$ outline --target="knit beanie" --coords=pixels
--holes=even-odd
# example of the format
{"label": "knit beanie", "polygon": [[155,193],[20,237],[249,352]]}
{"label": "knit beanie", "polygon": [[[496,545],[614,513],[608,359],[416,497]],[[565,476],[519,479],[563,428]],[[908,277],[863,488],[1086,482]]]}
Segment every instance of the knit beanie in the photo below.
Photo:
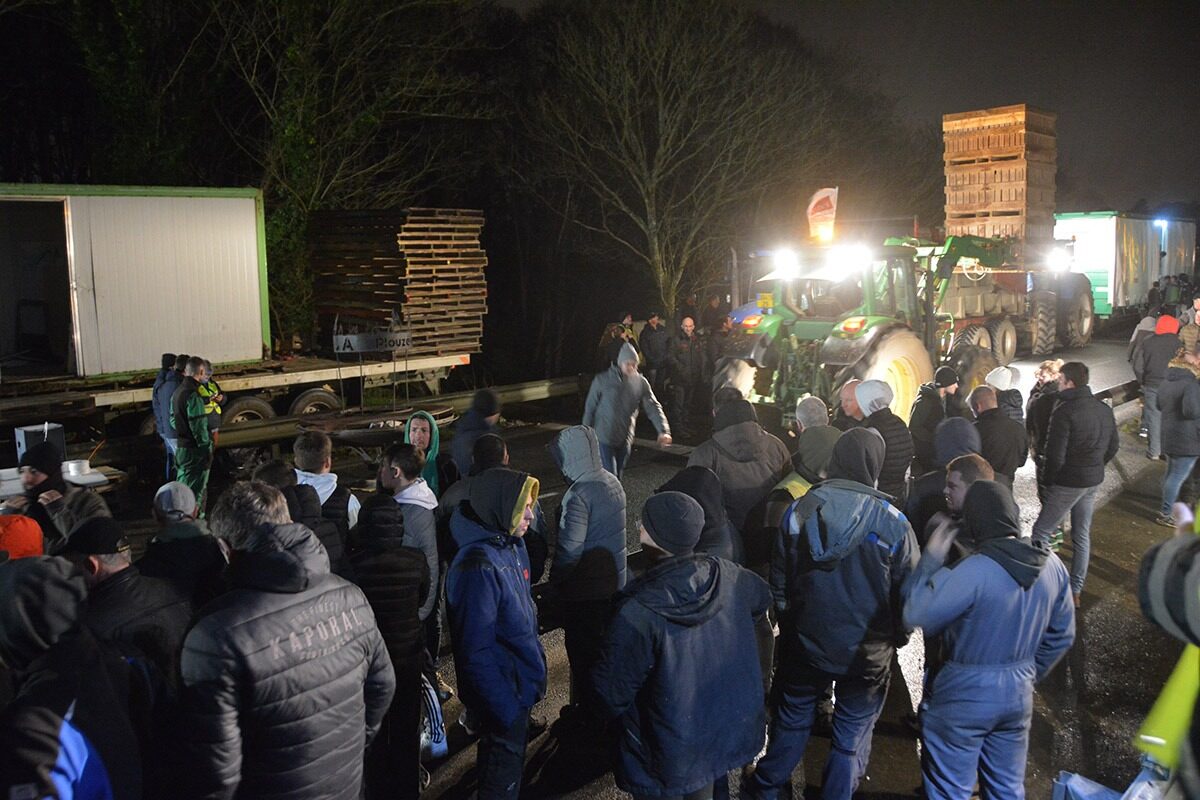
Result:
{"label": "knit beanie", "polygon": [[1155,331],[1156,334],[1177,334],[1179,331],[1179,321],[1174,316],[1168,315],[1161,315],[1156,322]]}
{"label": "knit beanie", "polygon": [[501,407],[499,398],[495,392],[489,389],[480,389],[473,396],[471,408],[482,416],[486,417],[494,415],[500,412]]}
{"label": "knit beanie", "polygon": [[879,380],[867,380],[858,384],[855,388],[855,398],[863,414],[867,416],[890,406],[894,396],[893,390],[886,382]]}
{"label": "knit beanie", "polygon": [[620,348],[616,361],[618,365],[629,362],[637,364],[639,360],[638,351],[628,342],[624,342]]}
{"label": "knit beanie", "polygon": [[9,560],[43,555],[43,535],[40,525],[32,518],[20,515],[2,515],[0,519],[0,552],[6,553]]}
{"label": "knit beanie", "polygon": [[934,384],[939,388],[945,388],[953,385],[959,383],[959,377],[956,371],[952,367],[946,366],[942,366],[937,369],[935,373]]}
{"label": "knit beanie", "polygon": [[1014,376],[1008,367],[1003,366],[999,366],[989,372],[985,377],[985,383],[989,386],[998,391],[1005,391],[1011,388],[1014,381]]}
{"label": "knit beanie", "polygon": [[673,555],[687,555],[693,552],[700,539],[705,521],[703,509],[695,499],[681,492],[667,491],[649,496],[643,506],[641,521],[649,537],[659,548]]}
{"label": "knit beanie", "polygon": [[46,441],[33,446],[26,450],[19,462],[19,467],[29,467],[49,476],[61,475],[62,455],[53,443]]}
{"label": "knit beanie", "polygon": [[723,430],[734,425],[749,421],[757,421],[757,415],[752,404],[744,399],[736,399],[725,403],[717,410],[714,419],[713,428],[714,432]]}

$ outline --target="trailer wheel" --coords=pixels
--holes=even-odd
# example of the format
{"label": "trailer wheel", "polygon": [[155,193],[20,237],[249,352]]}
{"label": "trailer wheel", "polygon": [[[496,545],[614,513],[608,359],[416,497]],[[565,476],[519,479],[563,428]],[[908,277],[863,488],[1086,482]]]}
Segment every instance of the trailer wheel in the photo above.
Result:
{"label": "trailer wheel", "polygon": [[992,351],[969,345],[964,345],[953,350],[950,357],[950,362],[959,376],[959,396],[965,398],[975,388],[985,383],[986,375],[1000,365],[998,360]]}
{"label": "trailer wheel", "polygon": [[1090,282],[1085,275],[1072,274],[1063,278],[1063,291],[1059,296],[1060,304],[1058,310],[1058,336],[1067,347],[1083,347],[1089,343],[1094,329],[1094,300],[1092,295]]}
{"label": "trailer wheel", "polygon": [[988,351],[992,348],[993,340],[989,330],[984,326],[973,324],[963,328],[954,336],[952,348],[956,349],[960,347],[975,346]]}
{"label": "trailer wheel", "polygon": [[[883,335],[852,369],[852,374],[863,380],[877,379],[885,381],[892,388],[894,395],[891,409],[907,423],[921,384],[933,380],[933,364],[920,338],[913,331],[903,328],[898,328]],[[835,388],[834,397],[840,386],[840,381]]]}
{"label": "trailer wheel", "polygon": [[1057,329],[1057,306],[1055,294],[1049,292],[1040,291],[1034,293],[1030,301],[1030,317],[1031,353],[1035,356],[1043,356],[1051,354],[1055,350]]}
{"label": "trailer wheel", "polygon": [[320,388],[314,388],[302,392],[291,404],[288,414],[294,416],[314,414],[340,410],[342,406],[341,399],[333,392]]}
{"label": "trailer wheel", "polygon": [[245,395],[232,399],[222,410],[222,425],[271,419],[277,416],[273,407],[264,399],[250,395]]}
{"label": "trailer wheel", "polygon": [[1017,349],[1017,331],[1013,322],[1006,317],[994,319],[988,322],[986,326],[991,338],[991,348],[1000,365],[1007,366],[1015,357]]}

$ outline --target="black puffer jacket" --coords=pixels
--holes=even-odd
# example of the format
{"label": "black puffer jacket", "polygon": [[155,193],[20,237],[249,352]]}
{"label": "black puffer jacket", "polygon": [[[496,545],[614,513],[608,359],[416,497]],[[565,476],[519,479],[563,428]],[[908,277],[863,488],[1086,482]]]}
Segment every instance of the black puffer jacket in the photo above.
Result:
{"label": "black puffer jacket", "polygon": [[670,333],[665,325],[660,325],[657,329],[647,325],[642,330],[639,341],[646,363],[647,369],[662,369],[667,366],[671,337]]}
{"label": "black puffer jacket", "polygon": [[354,581],[363,590],[375,614],[377,624],[394,663],[418,656],[424,642],[419,613],[430,589],[430,575],[424,554],[419,550],[405,546],[402,509],[390,496],[375,494],[363,503],[352,537],[355,549],[349,558]]}
{"label": "black puffer jacket", "polygon": [[1022,395],[1018,389],[1009,389],[996,392],[998,406],[1007,417],[1014,420],[1019,423],[1023,424],[1025,419],[1024,406]]}
{"label": "black puffer jacket", "polygon": [[1150,337],[1143,342],[1134,357],[1133,368],[1138,381],[1146,388],[1156,388],[1165,378],[1169,364],[1182,345],[1178,335],[1171,333],[1159,333]]}
{"label": "black puffer jacket", "polygon": [[192,619],[193,609],[190,600],[166,581],[141,575],[136,566],[130,566],[91,588],[85,618],[86,623],[99,640],[113,643],[126,656],[143,656],[158,666],[164,676],[173,682],[176,676],[180,649]]}
{"label": "black puffer jacket", "polygon": [[1058,401],[1058,382],[1050,382],[1032,390],[1026,416],[1026,430],[1031,451],[1039,468],[1044,464],[1044,455],[1051,414]]}
{"label": "black puffer jacket", "polygon": [[1159,386],[1157,403],[1162,415],[1162,446],[1165,453],[1172,457],[1200,456],[1200,385],[1191,371],[1171,366],[1167,371],[1165,380]]}
{"label": "black puffer jacket", "polygon": [[913,473],[920,475],[935,468],[934,435],[939,423],[948,416],[970,417],[969,411],[960,397],[956,394],[948,394],[943,400],[934,382],[922,384],[912,408],[908,425],[912,439],[914,451]]}
{"label": "black puffer jacket", "polygon": [[677,385],[694,385],[706,382],[710,374],[710,366],[707,361],[706,349],[700,337],[695,335],[689,338],[680,333],[671,338],[669,354],[670,379]]}
{"label": "black puffer jacket", "polygon": [[1011,490],[1016,470],[1026,462],[1028,455],[1028,440],[1025,426],[1010,417],[1000,408],[992,408],[980,414],[975,424],[980,437],[982,455],[994,469],[996,479]]}
{"label": "black puffer jacket", "polygon": [[148,544],[145,553],[135,564],[143,576],[164,579],[192,602],[193,610],[197,611],[224,589],[222,578],[227,563],[216,538],[212,536],[197,522],[186,520],[171,523]]}
{"label": "black puffer jacket", "polygon": [[395,676],[371,608],[361,589],[330,573],[328,556],[313,533],[300,524],[265,526],[250,537],[230,562],[230,575],[234,588],[210,605],[185,640],[182,665],[186,774],[193,797],[306,800],[314,797],[357,800],[361,788],[364,745],[377,730],[394,694]]}
{"label": "black puffer jacket", "polygon": [[1089,387],[1085,386],[1058,392],[1059,401],[1051,416],[1047,438],[1043,481],[1049,486],[1056,485],[1079,488],[1096,486],[1103,482],[1105,465],[1115,456],[1119,448],[1119,436],[1112,409],[1093,396]]}
{"label": "black puffer jacket", "polygon": [[884,440],[886,448],[883,465],[879,475],[877,489],[897,499],[902,506],[907,491],[906,476],[914,454],[913,439],[908,428],[902,420],[887,407],[870,414],[865,421],[865,427],[878,431]]}
{"label": "black puffer jacket", "polygon": [[303,525],[316,534],[318,539],[327,551],[332,571],[336,574],[343,575],[346,569],[345,558],[345,536],[335,519],[326,517],[316,489],[310,485],[299,484],[280,488],[288,503],[290,517],[295,522]]}

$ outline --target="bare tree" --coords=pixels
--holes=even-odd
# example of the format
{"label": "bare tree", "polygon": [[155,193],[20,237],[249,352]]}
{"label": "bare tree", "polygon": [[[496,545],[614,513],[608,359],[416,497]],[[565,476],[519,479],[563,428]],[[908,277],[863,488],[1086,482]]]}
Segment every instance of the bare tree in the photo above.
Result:
{"label": "bare tree", "polygon": [[468,115],[462,99],[472,86],[446,66],[461,45],[463,2],[456,0],[267,0],[248,3],[237,0],[212,0],[228,61],[252,97],[252,112],[246,117],[226,119],[236,141],[262,170],[262,185],[268,200],[268,246],[271,251],[273,313],[286,342],[294,332],[306,333],[311,327],[311,286],[304,241],[308,213],[321,208],[384,208],[407,204],[428,183],[442,156],[441,140],[428,129],[439,120]]}
{"label": "bare tree", "polygon": [[704,265],[720,262],[738,221],[760,196],[796,179],[817,156],[816,132],[822,124],[826,95],[814,71],[798,51],[774,46],[751,15],[723,0],[618,0],[602,4],[576,4],[558,22],[545,66],[553,77],[527,120],[527,132],[539,142],[560,179],[571,182],[593,201],[593,212],[575,217],[579,224],[611,240],[647,266],[665,307],[673,312],[680,290],[697,284]]}

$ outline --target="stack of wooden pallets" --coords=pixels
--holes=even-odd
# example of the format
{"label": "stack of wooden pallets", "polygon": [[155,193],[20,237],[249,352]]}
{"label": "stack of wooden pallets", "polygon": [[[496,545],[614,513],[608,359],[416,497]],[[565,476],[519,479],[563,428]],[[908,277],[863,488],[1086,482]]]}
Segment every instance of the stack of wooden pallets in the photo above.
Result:
{"label": "stack of wooden pallets", "polygon": [[412,332],[411,356],[479,353],[487,294],[485,274],[488,259],[479,239],[484,220],[481,210],[413,208],[396,211],[348,212],[320,212],[312,217],[309,236],[316,303],[323,339],[330,338],[335,318],[343,333],[387,327],[395,320]]}
{"label": "stack of wooden pallets", "polygon": [[1056,114],[1021,104],[943,116],[946,213],[947,235],[974,235],[992,237],[1011,237],[1032,242],[1049,242],[1053,239],[1056,165]]}

